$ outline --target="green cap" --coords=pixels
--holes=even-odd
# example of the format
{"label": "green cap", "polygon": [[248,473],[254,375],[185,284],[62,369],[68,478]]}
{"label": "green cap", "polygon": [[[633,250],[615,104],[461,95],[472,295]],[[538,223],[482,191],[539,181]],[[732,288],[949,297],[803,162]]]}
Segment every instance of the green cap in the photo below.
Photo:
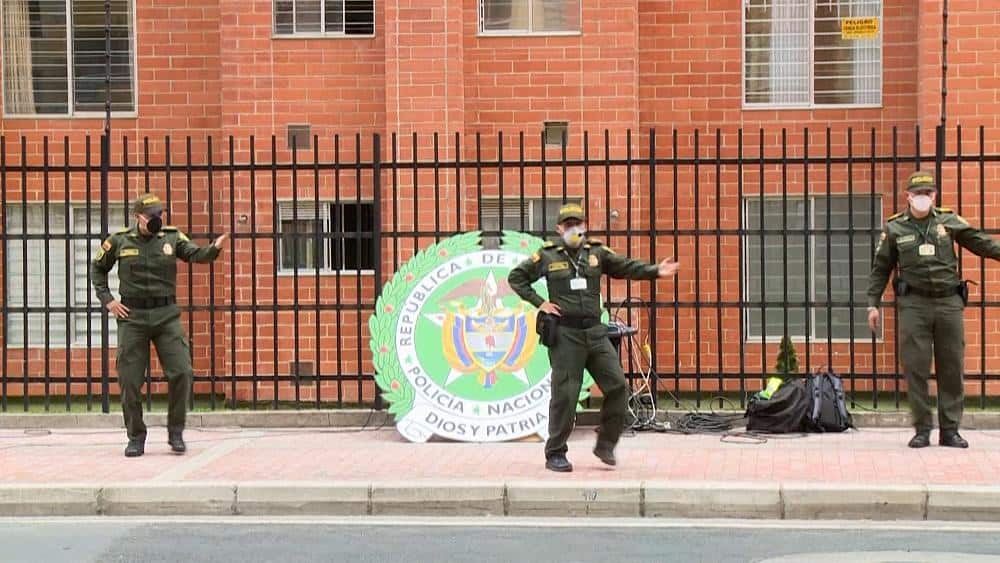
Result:
{"label": "green cap", "polygon": [[162,201],[154,194],[150,193],[146,193],[133,200],[132,209],[135,214],[150,213],[154,213],[161,212],[163,209]]}
{"label": "green cap", "polygon": [[918,170],[910,175],[907,180],[907,190],[926,189],[932,189],[936,190],[936,185],[934,175],[932,172],[922,170]]}
{"label": "green cap", "polygon": [[558,223],[562,223],[570,219],[577,219],[581,221],[586,221],[586,216],[584,210],[579,204],[573,203],[562,205],[559,211]]}

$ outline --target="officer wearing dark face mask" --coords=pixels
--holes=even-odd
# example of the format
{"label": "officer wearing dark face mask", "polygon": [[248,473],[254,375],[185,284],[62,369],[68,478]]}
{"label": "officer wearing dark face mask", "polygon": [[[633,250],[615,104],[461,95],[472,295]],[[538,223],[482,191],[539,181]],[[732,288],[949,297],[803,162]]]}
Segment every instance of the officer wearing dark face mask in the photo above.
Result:
{"label": "officer wearing dark face mask", "polygon": [[[162,224],[163,204],[157,196],[147,193],[136,199],[131,207],[137,221],[135,226],[118,231],[103,242],[92,263],[93,286],[100,301],[117,318],[118,328],[117,366],[123,413],[128,439],[125,457],[143,456],[147,428],[142,419],[142,387],[149,358],[150,343],[154,344],[168,383],[168,442],[173,452],[180,454],[187,450],[182,435],[185,423],[187,399],[193,372],[188,344],[180,320],[180,311],[176,304],[177,258],[189,262],[204,263],[215,261],[229,234],[220,235],[210,247],[199,247],[177,228]],[[115,299],[108,287],[108,274],[117,262],[121,299]]]}
{"label": "officer wearing dark face mask", "polygon": [[[626,411],[627,389],[620,360],[608,337],[608,327],[601,323],[600,283],[603,273],[615,278],[655,280],[676,275],[678,263],[670,259],[655,265],[620,256],[595,239],[586,240],[586,218],[581,205],[569,204],[561,207],[556,230],[563,240],[558,244],[549,242],[538,252],[512,270],[508,278],[510,287],[522,298],[557,320],[558,335],[552,344],[547,344],[552,373],[552,386],[549,410],[549,437],[545,447],[546,469],[559,472],[572,472],[572,465],[567,458],[567,441],[573,429],[584,368],[591,373],[604,396],[598,437],[593,453],[606,465],[617,465],[614,451],[623,429]],[[541,276],[546,278],[549,297],[547,301],[531,287]]]}

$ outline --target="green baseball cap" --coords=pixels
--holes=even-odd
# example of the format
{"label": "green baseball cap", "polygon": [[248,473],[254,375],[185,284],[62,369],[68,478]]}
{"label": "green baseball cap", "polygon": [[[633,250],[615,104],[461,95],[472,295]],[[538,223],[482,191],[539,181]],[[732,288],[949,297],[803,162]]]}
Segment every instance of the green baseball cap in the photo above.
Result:
{"label": "green baseball cap", "polygon": [[163,204],[159,197],[151,193],[146,193],[133,200],[132,207],[133,212],[137,214],[148,213],[154,214],[163,211]]}
{"label": "green baseball cap", "polygon": [[931,172],[922,170],[918,170],[910,175],[907,180],[907,190],[928,189],[937,189],[934,174]]}
{"label": "green baseball cap", "polygon": [[573,203],[562,205],[559,211],[558,223],[562,223],[570,219],[576,219],[582,221],[586,221],[586,217],[585,212],[580,204]]}

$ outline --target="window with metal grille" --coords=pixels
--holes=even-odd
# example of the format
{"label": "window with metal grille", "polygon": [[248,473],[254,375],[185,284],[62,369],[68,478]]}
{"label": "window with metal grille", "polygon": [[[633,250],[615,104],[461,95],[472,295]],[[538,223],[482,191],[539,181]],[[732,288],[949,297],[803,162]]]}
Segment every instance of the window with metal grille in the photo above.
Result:
{"label": "window with metal grille", "polygon": [[374,36],[375,19],[374,0],[273,0],[273,26],[275,36]]}
{"label": "window with metal grille", "polygon": [[[89,275],[90,262],[104,239],[100,227],[100,208],[95,206],[90,207],[89,222],[86,205],[73,205],[67,210],[65,204],[49,204],[46,228],[46,207],[40,203],[31,203],[26,206],[18,204],[8,205],[5,209],[5,227],[8,238],[5,250],[5,295],[7,307],[44,309],[27,313],[27,325],[23,311],[9,313],[5,319],[5,343],[9,348],[24,346],[26,334],[28,346],[44,346],[47,328],[49,347],[65,347],[68,337],[71,345],[87,345],[89,327],[90,343],[100,346],[100,302],[93,293]],[[88,306],[88,295],[90,304],[95,310],[89,315],[85,312],[73,311],[67,327],[66,306],[79,308]],[[109,286],[113,294],[118,295],[118,278],[116,267],[109,275]],[[117,323],[110,322],[109,346],[116,346]],[[108,211],[113,223],[123,215],[123,208],[119,206]],[[72,227],[67,237],[67,219]],[[75,238],[89,233],[90,238]],[[45,307],[59,310],[44,312]]]}
{"label": "window with metal grille", "polygon": [[480,32],[485,34],[580,32],[581,26],[581,0],[480,0],[479,5],[480,15]]}
{"label": "window with metal grille", "polygon": [[322,201],[316,206],[315,201],[298,201],[295,206],[291,201],[279,202],[279,273],[310,271],[373,271],[377,259],[374,237],[374,204],[370,202],[336,204]]}
{"label": "window with metal grille", "polygon": [[876,106],[881,105],[882,67],[881,0],[744,0],[744,103],[746,107]]}
{"label": "window with metal grille", "polygon": [[[830,339],[850,339],[852,332],[855,337],[870,334],[867,324],[866,303],[867,283],[881,219],[881,200],[868,195],[860,196],[818,196],[807,199],[788,197],[785,209],[781,198],[749,198],[744,201],[745,225],[751,234],[744,235],[744,275],[743,286],[744,300],[751,303],[766,303],[766,308],[749,304],[745,311],[747,340],[761,339],[777,340],[786,334],[793,338]],[[805,234],[807,217],[809,234]],[[766,321],[766,334],[761,320]],[[788,302],[786,326],[785,306]],[[782,236],[781,229],[790,231]],[[854,307],[849,305],[852,294]]]}
{"label": "window with metal grille", "polygon": [[[104,0],[5,0],[0,4],[3,14],[3,69],[4,111],[5,115],[56,115],[99,114],[105,111],[106,92],[105,81],[105,19]],[[134,112],[136,107],[135,94],[133,6],[130,0],[111,0],[110,96],[112,112]]]}
{"label": "window with metal grille", "polygon": [[[561,197],[542,198],[526,198],[522,201],[520,197],[504,197],[501,207],[501,200],[497,198],[482,199],[480,203],[481,229],[485,234],[483,241],[485,246],[495,246],[499,244],[499,233],[504,230],[531,232],[544,237],[553,231],[558,220],[559,210],[564,204]],[[582,203],[577,199],[569,199],[565,203]]]}

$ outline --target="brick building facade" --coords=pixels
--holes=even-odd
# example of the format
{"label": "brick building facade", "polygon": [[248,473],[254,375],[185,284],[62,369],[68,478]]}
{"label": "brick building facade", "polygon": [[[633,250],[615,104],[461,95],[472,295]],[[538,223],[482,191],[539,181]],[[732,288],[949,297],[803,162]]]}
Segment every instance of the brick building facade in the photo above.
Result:
{"label": "brick building facade", "polygon": [[[319,374],[371,372],[364,338],[368,312],[359,307],[275,312],[255,328],[251,313],[228,305],[363,302],[377,286],[362,243],[331,254],[321,276],[289,276],[272,250],[279,243],[247,237],[255,225],[280,225],[291,211],[272,200],[313,199],[351,204],[299,210],[323,226],[353,214],[356,230],[371,229],[362,207],[375,199],[370,170],[294,174],[288,169],[226,172],[228,162],[371,162],[376,133],[382,160],[514,159],[559,161],[565,129],[567,157],[582,159],[585,131],[591,158],[604,158],[605,139],[611,158],[648,159],[654,129],[657,158],[737,158],[782,157],[813,157],[893,153],[932,155],[941,111],[941,2],[933,0],[613,0],[597,3],[584,0],[113,0],[113,164],[131,171],[111,174],[109,200],[114,206],[147,188],[169,194],[174,223],[204,239],[233,226],[242,234],[217,265],[182,274],[182,302],[204,304],[213,290],[217,310],[195,309],[185,318],[194,338],[196,373],[237,375],[236,397],[247,398],[251,373],[289,375],[292,361],[315,361]],[[88,298],[82,259],[99,241],[99,222],[83,208],[96,201],[97,171],[60,172],[61,165],[95,166],[103,105],[103,1],[5,0],[3,49],[4,229],[13,236],[35,214],[43,218],[36,228],[73,233],[80,223],[95,240],[58,239],[61,254],[47,261],[19,260],[47,246],[15,240],[2,249],[10,283],[4,285],[7,306],[54,306],[62,324],[33,312],[20,325],[8,317],[5,364],[8,396],[44,392],[40,374],[51,370],[55,394],[61,374],[91,372],[100,361],[99,346],[87,347],[77,310]],[[815,211],[833,202],[800,198],[803,191],[876,194],[878,218],[893,213],[894,175],[910,172],[881,162],[870,167],[792,167],[768,164],[755,169],[661,166],[652,190],[649,169],[604,168],[528,168],[523,181],[529,199],[545,193],[583,197],[584,181],[611,189],[588,200],[595,230],[626,228],[603,219],[629,208],[631,229],[736,229],[741,214],[764,217],[770,210],[739,197],[790,194]],[[948,153],[979,151],[978,128],[984,127],[986,154],[1000,153],[1000,12],[991,0],[951,0],[948,9]],[[447,231],[478,228],[481,201],[520,196],[521,178],[517,169],[411,169],[401,166],[380,177],[382,230]],[[761,372],[774,354],[770,344],[762,357],[760,319],[688,307],[658,315],[656,341],[679,345],[657,347],[657,363],[679,376],[683,389],[694,385],[694,372]],[[761,300],[750,288],[759,281],[741,261],[738,238],[617,237],[611,243],[639,256],[678,254],[687,266],[675,283],[680,302]],[[817,332],[818,321],[803,326],[813,367],[832,354],[840,371],[893,372],[892,332],[882,346],[856,345]],[[986,331],[969,330],[970,371],[1000,365],[1000,349],[981,340],[1000,331],[1000,323],[985,311],[968,318]],[[964,170],[966,202],[946,188],[943,200],[972,218],[993,216],[997,198],[987,191],[979,207],[979,168]],[[373,251],[385,277],[433,235],[394,240]],[[323,396],[351,402],[372,397],[371,383],[327,380]],[[869,29],[849,38],[840,27],[851,18]],[[999,178],[996,162],[984,166],[984,186]],[[955,183],[959,166],[945,163],[944,181]],[[275,389],[269,381],[252,391],[267,399]],[[673,298],[674,285],[659,285],[656,296]],[[120,207],[111,207],[111,226],[122,223]],[[983,298],[995,300],[994,282],[983,288]],[[696,257],[721,268],[694,269]],[[286,379],[277,390],[286,399],[293,384]],[[319,385],[301,390],[303,400],[312,399]],[[763,293],[774,280],[758,271]],[[442,202],[455,213],[427,212]],[[999,281],[995,267],[987,267],[986,280]],[[287,336],[297,323],[299,347]],[[46,355],[44,321],[51,327]],[[47,198],[55,210],[39,210]],[[231,393],[229,381],[215,391]]]}

